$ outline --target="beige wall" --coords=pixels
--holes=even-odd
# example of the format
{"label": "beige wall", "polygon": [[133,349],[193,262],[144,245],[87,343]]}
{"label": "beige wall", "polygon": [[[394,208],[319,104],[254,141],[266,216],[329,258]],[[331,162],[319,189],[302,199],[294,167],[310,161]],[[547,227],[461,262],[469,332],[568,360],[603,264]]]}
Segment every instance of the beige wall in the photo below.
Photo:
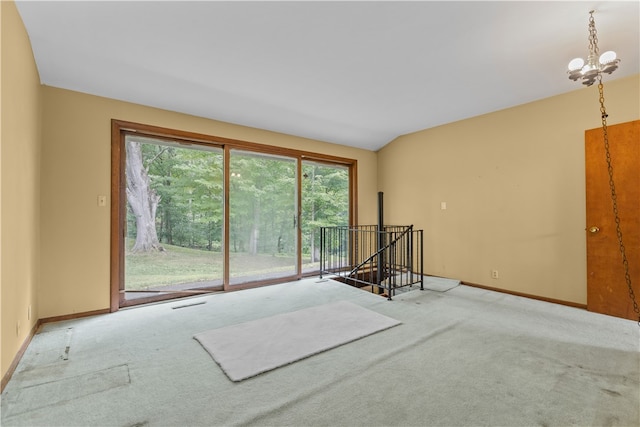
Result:
{"label": "beige wall", "polygon": [[[1,13],[1,72],[0,99],[1,104],[0,159],[0,206],[0,284],[1,306],[1,371],[4,376],[16,354],[37,321],[37,287],[39,274],[38,250],[39,246],[40,150],[40,123],[41,113],[40,81],[27,35],[14,3],[2,1],[0,5]],[[29,305],[32,307],[32,317],[28,318]]]}
{"label": "beige wall", "polygon": [[219,122],[50,87],[43,87],[44,110],[42,160],[42,259],[39,314],[42,318],[109,308],[109,239],[110,227],[109,208],[97,207],[97,196],[110,194],[110,158],[111,118],[218,136],[357,159],[358,167],[359,223],[375,223],[377,156],[374,152],[331,144]]}
{"label": "beige wall", "polygon": [[[586,304],[585,181],[584,154],[584,131],[601,126],[597,86],[592,86],[540,101],[399,137],[379,152],[378,167],[379,190],[385,193],[385,223],[412,223],[425,230],[425,265],[428,273],[498,288],[582,304]],[[640,119],[640,76],[612,81],[605,75],[605,98],[610,124]],[[493,269],[499,272],[499,279],[490,278]],[[441,210],[441,202],[447,202],[447,210]]]}

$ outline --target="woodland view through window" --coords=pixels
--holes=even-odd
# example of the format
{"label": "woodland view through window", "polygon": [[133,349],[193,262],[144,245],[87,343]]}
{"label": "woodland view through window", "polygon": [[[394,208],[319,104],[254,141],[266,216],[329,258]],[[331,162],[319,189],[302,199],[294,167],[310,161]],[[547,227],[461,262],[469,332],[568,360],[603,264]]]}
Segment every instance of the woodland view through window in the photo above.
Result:
{"label": "woodland view through window", "polygon": [[126,204],[120,225],[123,229],[119,292],[121,301],[128,305],[160,298],[185,295],[294,278],[319,272],[319,226],[348,225],[350,220],[350,166],[316,159],[308,160],[301,156],[269,153],[241,147],[195,143],[125,132],[122,140],[124,157],[120,200]]}

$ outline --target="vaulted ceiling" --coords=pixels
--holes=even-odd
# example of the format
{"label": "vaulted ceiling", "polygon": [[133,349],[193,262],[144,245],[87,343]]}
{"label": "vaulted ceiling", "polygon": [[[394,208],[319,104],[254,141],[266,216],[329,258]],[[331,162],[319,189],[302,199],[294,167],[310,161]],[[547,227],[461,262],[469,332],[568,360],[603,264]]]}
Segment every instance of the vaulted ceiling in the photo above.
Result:
{"label": "vaulted ceiling", "polygon": [[424,1],[402,2],[325,2],[119,1],[17,1],[17,5],[31,41],[42,84],[248,126],[373,150],[377,150],[401,135],[576,90],[587,90],[567,78],[566,66],[570,58],[587,55],[589,10],[594,10],[600,51],[615,50],[621,59],[620,68],[605,81],[640,73],[640,3],[599,1],[545,2]]}

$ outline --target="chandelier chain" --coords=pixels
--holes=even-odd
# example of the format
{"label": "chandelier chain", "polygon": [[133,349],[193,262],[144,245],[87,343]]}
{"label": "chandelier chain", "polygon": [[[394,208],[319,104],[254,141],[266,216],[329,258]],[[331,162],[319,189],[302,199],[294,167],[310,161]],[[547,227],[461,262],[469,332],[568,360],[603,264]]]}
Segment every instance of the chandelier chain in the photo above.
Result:
{"label": "chandelier chain", "polygon": [[589,21],[589,52],[593,53],[595,57],[599,57],[599,49],[598,44],[597,33],[595,25],[595,20],[593,16],[594,11],[591,11]]}
{"label": "chandelier chain", "polygon": [[[620,222],[620,218],[618,209],[617,196],[613,175],[613,169],[610,151],[607,122],[607,115],[604,101],[604,93],[602,77],[599,73],[598,78],[599,99],[603,133],[604,144],[609,180],[609,184],[616,226],[616,232],[624,270],[625,279],[628,289],[629,296],[632,302],[634,311],[638,317],[638,324],[640,327],[640,309],[636,300],[629,271],[629,266],[626,254]],[[597,48],[597,39],[593,38],[596,40],[596,50]]]}

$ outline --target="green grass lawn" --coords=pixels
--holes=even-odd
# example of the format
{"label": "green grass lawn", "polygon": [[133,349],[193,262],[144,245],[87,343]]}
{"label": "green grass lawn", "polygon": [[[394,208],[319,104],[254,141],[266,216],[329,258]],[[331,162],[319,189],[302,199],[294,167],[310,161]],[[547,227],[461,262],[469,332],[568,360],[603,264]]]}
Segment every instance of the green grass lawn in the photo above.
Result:
{"label": "green grass lawn", "polygon": [[[223,253],[203,250],[198,250],[163,244],[165,252],[134,254],[127,252],[125,256],[125,289],[130,290],[143,290],[153,287],[216,280],[221,280],[223,276]],[[259,275],[274,272],[292,270],[296,259],[292,256],[252,255],[244,253],[231,253],[230,258],[231,277]]]}

